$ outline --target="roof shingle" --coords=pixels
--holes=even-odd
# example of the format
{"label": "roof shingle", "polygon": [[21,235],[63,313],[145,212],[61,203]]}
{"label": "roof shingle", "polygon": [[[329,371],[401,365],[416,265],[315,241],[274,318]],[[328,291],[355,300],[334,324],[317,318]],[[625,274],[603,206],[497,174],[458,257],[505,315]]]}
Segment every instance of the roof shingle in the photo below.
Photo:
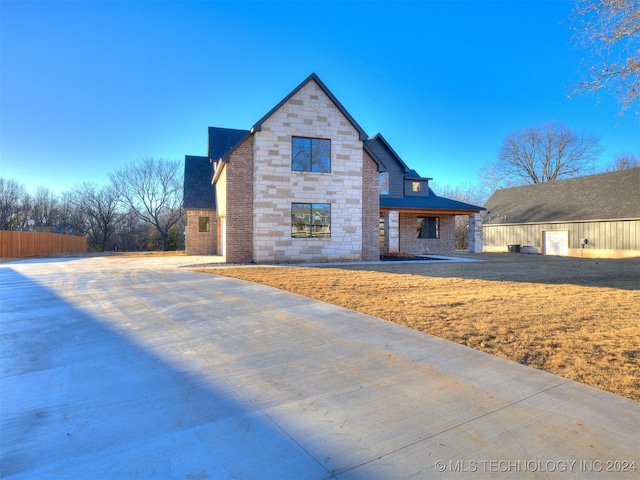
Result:
{"label": "roof shingle", "polygon": [[556,181],[498,190],[489,198],[485,205],[486,210],[484,224],[538,223],[543,222],[601,220],[640,218],[640,168],[625,170]]}
{"label": "roof shingle", "polygon": [[429,188],[429,196],[409,196],[401,198],[397,197],[392,197],[380,196],[380,207],[383,208],[406,210],[436,210],[456,212],[474,213],[480,212],[484,208],[444,197],[439,197]]}
{"label": "roof shingle", "polygon": [[185,209],[216,209],[215,194],[215,188],[211,183],[213,175],[213,166],[208,157],[196,156],[185,156],[184,186],[183,197],[183,205]]}
{"label": "roof shingle", "polygon": [[228,152],[238,145],[236,145],[241,139],[250,134],[248,130],[231,129],[227,128],[209,127],[208,130],[208,156],[211,160],[215,161],[223,157],[224,154]]}

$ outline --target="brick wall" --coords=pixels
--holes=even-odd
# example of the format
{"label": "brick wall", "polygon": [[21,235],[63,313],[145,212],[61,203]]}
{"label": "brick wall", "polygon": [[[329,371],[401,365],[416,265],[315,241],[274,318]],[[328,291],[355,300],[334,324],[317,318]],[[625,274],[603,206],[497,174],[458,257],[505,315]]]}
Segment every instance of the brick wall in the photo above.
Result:
{"label": "brick wall", "polygon": [[[185,250],[187,255],[213,255],[217,254],[217,235],[216,210],[186,210],[187,219],[186,230],[186,243]],[[210,227],[209,232],[199,232],[199,217],[208,217]]]}
{"label": "brick wall", "polygon": [[[419,254],[430,253],[450,253],[455,251],[455,216],[451,215],[437,215],[400,213],[400,252],[405,253]],[[436,216],[440,217],[440,239],[427,239],[417,238],[417,218],[420,216]]]}
{"label": "brick wall", "polygon": [[366,152],[364,152],[362,175],[363,176],[362,185],[363,208],[362,215],[362,260],[368,261],[375,260],[379,260],[380,256],[379,225],[379,176],[376,164]]}
{"label": "brick wall", "polygon": [[253,244],[253,168],[254,164],[253,155],[254,137],[251,136],[239,147],[233,153],[230,157],[229,162],[226,166],[226,250],[225,255],[227,263],[245,263],[250,262],[254,259]]}

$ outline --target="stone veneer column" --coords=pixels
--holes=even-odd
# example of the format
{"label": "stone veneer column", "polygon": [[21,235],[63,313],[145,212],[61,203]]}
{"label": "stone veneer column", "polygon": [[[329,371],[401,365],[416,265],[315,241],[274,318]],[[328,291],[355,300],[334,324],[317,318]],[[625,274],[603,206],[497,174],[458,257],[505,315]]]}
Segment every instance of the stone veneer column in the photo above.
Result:
{"label": "stone veneer column", "polygon": [[385,223],[385,227],[387,235],[388,241],[388,253],[399,253],[399,212],[395,211],[388,211],[386,214]]}
{"label": "stone veneer column", "polygon": [[469,217],[469,234],[468,251],[471,253],[481,253],[483,248],[482,229],[482,214],[470,214]]}

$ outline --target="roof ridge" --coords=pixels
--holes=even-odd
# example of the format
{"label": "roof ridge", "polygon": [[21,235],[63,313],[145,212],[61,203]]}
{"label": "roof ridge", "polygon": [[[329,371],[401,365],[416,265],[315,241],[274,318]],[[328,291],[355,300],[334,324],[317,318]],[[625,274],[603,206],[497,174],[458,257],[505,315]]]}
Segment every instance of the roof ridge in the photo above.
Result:
{"label": "roof ridge", "polygon": [[341,103],[315,73],[312,73],[304,80],[251,127],[251,132],[261,131],[263,122],[273,115],[276,111],[289,101],[292,97],[311,81],[314,81],[347,119],[358,132],[360,140],[365,141],[369,137]]}

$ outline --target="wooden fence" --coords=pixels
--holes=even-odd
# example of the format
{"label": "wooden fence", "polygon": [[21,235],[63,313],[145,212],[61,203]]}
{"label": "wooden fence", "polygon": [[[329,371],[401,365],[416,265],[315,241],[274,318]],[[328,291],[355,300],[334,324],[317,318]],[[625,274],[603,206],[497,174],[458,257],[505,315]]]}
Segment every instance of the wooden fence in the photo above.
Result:
{"label": "wooden fence", "polygon": [[15,231],[0,231],[0,258],[18,258],[67,253],[87,253],[87,239],[84,237],[50,233]]}

